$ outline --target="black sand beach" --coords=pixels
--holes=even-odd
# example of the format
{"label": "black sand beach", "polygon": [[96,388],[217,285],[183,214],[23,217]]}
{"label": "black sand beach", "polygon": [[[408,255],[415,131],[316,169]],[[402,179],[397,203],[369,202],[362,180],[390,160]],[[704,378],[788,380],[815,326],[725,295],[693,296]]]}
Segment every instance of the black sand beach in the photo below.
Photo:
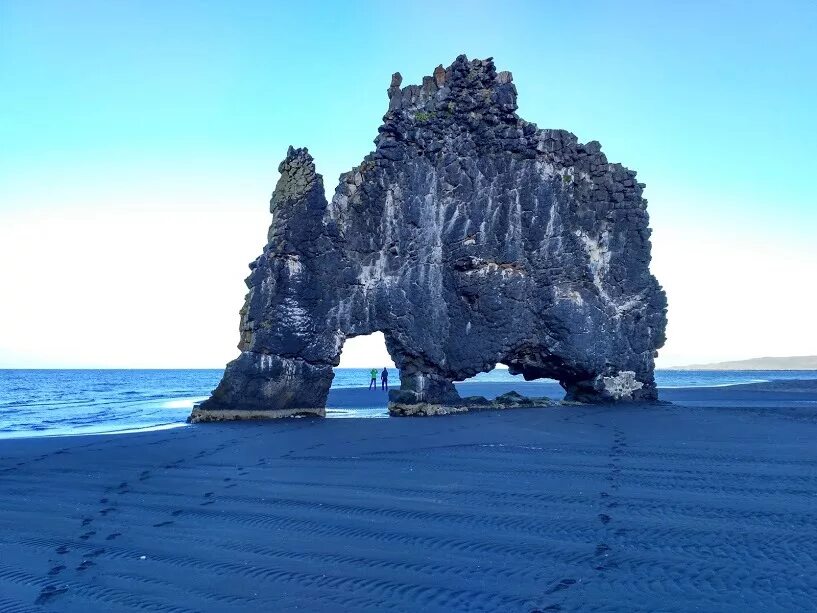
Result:
{"label": "black sand beach", "polygon": [[710,611],[804,611],[817,609],[817,382],[791,382],[661,393],[674,405],[617,407],[577,406],[412,419],[283,420],[266,423],[211,424],[139,434],[0,441],[0,611]]}

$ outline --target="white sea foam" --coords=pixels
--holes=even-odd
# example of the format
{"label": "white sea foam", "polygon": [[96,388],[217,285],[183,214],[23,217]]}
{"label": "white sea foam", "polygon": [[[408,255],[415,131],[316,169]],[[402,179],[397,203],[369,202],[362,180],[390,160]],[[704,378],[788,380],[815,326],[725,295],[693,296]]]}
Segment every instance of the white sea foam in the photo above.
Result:
{"label": "white sea foam", "polygon": [[0,432],[0,440],[20,438],[31,438],[81,436],[112,435],[129,434],[173,429],[188,426],[187,422],[172,422],[174,423],[158,424],[141,427],[133,427],[124,429],[98,430],[63,429],[48,431],[42,431],[32,430],[24,431]]}
{"label": "white sea foam", "polygon": [[771,381],[768,379],[750,379],[750,380],[726,382],[720,383],[708,383],[704,382],[698,383],[692,383],[681,385],[659,385],[659,389],[674,389],[707,388],[714,388],[727,387],[760,383],[767,383]]}
{"label": "white sea foam", "polygon": [[162,404],[161,407],[167,409],[181,409],[192,410],[195,403],[203,401],[207,399],[207,396],[200,397],[176,399],[167,401]]}

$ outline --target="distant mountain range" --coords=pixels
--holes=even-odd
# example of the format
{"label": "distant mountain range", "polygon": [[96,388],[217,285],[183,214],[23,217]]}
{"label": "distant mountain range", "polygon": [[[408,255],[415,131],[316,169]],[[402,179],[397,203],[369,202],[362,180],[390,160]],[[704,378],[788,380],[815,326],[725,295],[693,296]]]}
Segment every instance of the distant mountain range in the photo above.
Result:
{"label": "distant mountain range", "polygon": [[817,370],[817,355],[813,356],[764,357],[733,361],[729,361],[705,364],[699,364],[677,367],[678,370]]}

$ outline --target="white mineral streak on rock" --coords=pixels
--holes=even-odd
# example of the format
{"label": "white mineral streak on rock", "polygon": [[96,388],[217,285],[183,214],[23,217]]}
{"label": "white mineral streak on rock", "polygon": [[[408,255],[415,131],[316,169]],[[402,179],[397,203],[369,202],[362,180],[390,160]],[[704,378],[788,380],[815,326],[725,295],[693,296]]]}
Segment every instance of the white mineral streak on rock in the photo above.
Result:
{"label": "white mineral streak on rock", "polygon": [[502,277],[521,276],[525,276],[526,272],[524,268],[519,265],[512,263],[499,263],[495,261],[487,261],[479,260],[476,267],[465,272],[466,275],[473,275],[484,276],[498,272]]}
{"label": "white mineral streak on rock", "polygon": [[581,230],[577,230],[576,234],[579,238],[588,257],[588,265],[590,269],[594,285],[597,289],[600,296],[607,304],[613,304],[613,301],[606,290],[604,284],[604,278],[608,273],[611,254],[606,244],[608,234],[607,230],[602,231],[600,238],[596,239],[588,235]]}
{"label": "white mineral streak on rock", "polygon": [[624,316],[628,311],[644,306],[643,297],[644,299],[644,293],[643,291],[623,302],[624,303],[617,304],[617,316]]}
{"label": "white mineral streak on rock", "polygon": [[553,237],[555,233],[555,227],[558,213],[557,208],[558,202],[554,196],[551,206],[549,210],[549,217],[545,233],[547,237]]}
{"label": "white mineral streak on rock", "polygon": [[451,230],[455,225],[460,216],[460,210],[458,206],[454,210],[453,214],[449,220],[446,227],[446,233],[451,231]]}
{"label": "white mineral streak on rock", "polygon": [[282,366],[284,379],[290,381],[294,379],[296,370],[296,366],[293,360],[285,359],[282,362]]}
{"label": "white mineral streak on rock", "polygon": [[350,330],[353,328],[351,319],[352,305],[354,298],[354,293],[350,297],[340,300],[330,311],[330,315],[334,320],[336,327],[343,330]]}
{"label": "white mineral streak on rock", "polygon": [[575,304],[580,306],[584,304],[584,301],[580,293],[574,289],[568,286],[559,285],[555,287],[556,297],[561,300],[567,300]]}
{"label": "white mineral streak on rock", "polygon": [[384,202],[384,242],[386,246],[390,245],[393,239],[393,234],[395,222],[395,199],[393,190],[388,190]]}
{"label": "white mineral streak on rock", "polygon": [[335,353],[340,357],[340,353],[346,338],[342,331],[336,330],[333,336],[333,345]]}
{"label": "white mineral streak on rock", "polygon": [[298,255],[287,255],[285,262],[286,268],[289,276],[295,276],[299,274],[303,271],[303,266]]}
{"label": "white mineral streak on rock", "polygon": [[311,334],[311,318],[309,314],[294,298],[287,296],[283,300],[280,306],[280,316],[295,333],[300,336],[307,336]]}
{"label": "white mineral streak on rock", "polygon": [[512,235],[508,237],[517,245],[521,247],[522,237],[522,209],[519,188],[514,189],[514,205],[511,209],[511,219],[509,225],[509,233]]}
{"label": "white mineral streak on rock", "polygon": [[421,222],[430,234],[427,244],[431,246],[426,268],[428,276],[426,283],[432,303],[437,309],[438,316],[444,318],[443,321],[448,322],[447,305],[443,297],[443,269],[442,271],[444,222],[447,210],[452,206],[456,208],[457,204],[448,197],[442,197],[438,191],[438,180],[436,170],[429,175],[429,192],[425,198],[425,205],[423,211],[423,217]]}
{"label": "white mineral streak on rock", "polygon": [[624,398],[627,399],[632,397],[633,393],[643,387],[643,383],[637,380],[634,371],[620,371],[617,375],[610,377],[603,377],[604,390],[617,400]]}
{"label": "white mineral streak on rock", "polygon": [[261,354],[260,359],[256,362],[258,369],[263,371],[266,370],[271,370],[273,362],[272,361],[272,356],[268,354]]}
{"label": "white mineral streak on rock", "polygon": [[611,254],[607,246],[609,234],[605,228],[598,240],[594,239],[581,231],[576,231],[577,236],[579,237],[588,256],[589,260],[588,264],[592,274],[594,285],[597,289],[601,298],[609,305],[613,307],[615,316],[620,317],[630,311],[643,305],[644,291],[622,301],[617,300],[610,296],[605,287],[604,279],[609,270]]}
{"label": "white mineral streak on rock", "polygon": [[386,262],[385,256],[382,252],[372,264],[361,266],[361,271],[358,276],[358,282],[365,293],[373,289],[380,281],[384,279],[384,275]]}
{"label": "white mineral streak on rock", "polygon": [[[545,232],[546,237],[553,237],[556,233],[556,226],[558,219],[558,213],[557,209],[558,201],[554,193],[552,200]],[[543,181],[550,181],[554,176],[558,174],[553,164],[538,159],[535,165],[535,170]]]}

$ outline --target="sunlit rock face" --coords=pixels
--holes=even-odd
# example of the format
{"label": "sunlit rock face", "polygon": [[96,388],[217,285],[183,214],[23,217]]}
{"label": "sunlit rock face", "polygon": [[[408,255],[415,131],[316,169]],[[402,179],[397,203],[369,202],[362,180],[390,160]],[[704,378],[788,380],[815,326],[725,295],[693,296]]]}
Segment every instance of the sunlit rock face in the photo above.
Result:
{"label": "sunlit rock face", "polygon": [[581,145],[569,131],[541,129],[517,117],[516,92],[510,72],[496,72],[492,60],[472,60],[460,55],[448,69],[438,68],[421,84],[401,88],[401,75],[395,74],[388,90],[389,106],[371,154],[341,178],[331,202],[327,202],[322,179],[306,149],[289,149],[271,203],[273,219],[264,253],[250,265],[249,290],[241,315],[241,355],[228,365],[220,385],[196,413],[223,411],[277,414],[322,411],[345,338],[383,331],[389,351],[401,374],[401,388],[392,392],[393,402],[457,405],[459,398],[452,383],[504,363],[527,379],[552,378],[561,382],[569,399],[590,402],[655,400],[654,355],[665,339],[666,296],[649,270],[650,250],[648,216],[636,172],[608,162],[597,141]]}

